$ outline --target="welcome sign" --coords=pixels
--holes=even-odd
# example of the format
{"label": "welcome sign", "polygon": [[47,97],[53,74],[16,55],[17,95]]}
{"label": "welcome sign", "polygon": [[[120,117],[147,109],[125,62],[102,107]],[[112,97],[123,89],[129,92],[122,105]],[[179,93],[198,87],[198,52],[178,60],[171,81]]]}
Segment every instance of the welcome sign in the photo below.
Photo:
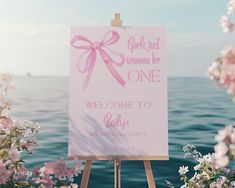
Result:
{"label": "welcome sign", "polygon": [[152,159],[168,159],[168,128],[167,105],[167,83],[165,53],[165,32],[164,28],[150,27],[71,27],[70,54],[70,76],[69,99],[69,155],[98,159],[117,156],[124,159]]}

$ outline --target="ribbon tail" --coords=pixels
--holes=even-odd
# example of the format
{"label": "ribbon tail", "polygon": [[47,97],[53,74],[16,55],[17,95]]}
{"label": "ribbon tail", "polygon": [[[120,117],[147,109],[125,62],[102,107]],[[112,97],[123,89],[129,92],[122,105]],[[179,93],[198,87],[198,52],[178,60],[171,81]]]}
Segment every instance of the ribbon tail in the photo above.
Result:
{"label": "ribbon tail", "polygon": [[110,72],[119,83],[122,87],[126,87],[125,86],[126,83],[116,70],[112,65],[111,62],[105,62],[107,67],[108,67],[108,68]]}
{"label": "ribbon tail", "polygon": [[82,86],[84,90],[86,90],[89,82],[91,78],[92,72],[94,68],[96,60],[96,56],[95,52],[93,53],[92,53],[87,57],[87,61],[90,61],[90,65],[87,71],[86,77],[83,83],[83,86]]}
{"label": "ribbon tail", "polygon": [[102,49],[99,50],[99,51],[103,60],[108,68],[110,72],[117,81],[122,87],[126,87],[125,86],[126,83],[113,66],[112,64],[116,64],[115,63],[109,55]]}
{"label": "ribbon tail", "polygon": [[83,83],[82,89],[83,88],[85,90],[86,90],[91,77],[91,73],[92,75],[91,71],[88,71],[85,79]]}

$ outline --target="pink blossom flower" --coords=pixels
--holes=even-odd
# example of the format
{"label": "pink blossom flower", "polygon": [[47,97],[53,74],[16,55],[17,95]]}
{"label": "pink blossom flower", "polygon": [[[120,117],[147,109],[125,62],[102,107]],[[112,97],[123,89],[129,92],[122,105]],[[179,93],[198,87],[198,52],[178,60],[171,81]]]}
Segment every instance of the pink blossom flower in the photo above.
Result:
{"label": "pink blossom flower", "polygon": [[74,160],[74,164],[75,162],[74,167],[77,171],[81,170],[83,166],[82,161],[75,157]]}
{"label": "pink blossom flower", "polygon": [[7,109],[11,107],[12,103],[9,99],[0,98],[0,107],[2,108],[6,108]]}
{"label": "pink blossom flower", "polygon": [[52,188],[54,184],[54,182],[49,175],[45,175],[47,176],[33,178],[33,180],[34,180],[36,184],[42,184],[44,185],[40,187],[47,188]]}
{"label": "pink blossom flower", "polygon": [[232,94],[235,94],[235,64],[224,64],[222,68],[222,74],[221,79],[220,81],[222,85],[227,87],[228,88],[228,92]]}
{"label": "pink blossom flower", "polygon": [[235,156],[235,145],[231,144],[229,147],[230,151],[233,156]]}
{"label": "pink blossom flower", "polygon": [[213,62],[209,67],[209,68],[207,72],[207,76],[208,75],[210,79],[215,80],[219,80],[221,75],[221,70],[220,66],[218,62]]}
{"label": "pink blossom flower", "polygon": [[16,174],[15,172],[14,177],[17,181],[18,180],[25,178],[29,173],[29,172],[26,167],[22,164],[16,169]]}
{"label": "pink blossom flower", "polygon": [[207,73],[210,78],[216,81],[222,86],[226,87],[228,89],[228,93],[235,94],[235,48],[231,47],[228,47],[221,51],[221,57],[215,62],[210,65]]}
{"label": "pink blossom flower", "polygon": [[215,158],[218,159],[226,155],[228,151],[228,147],[227,146],[224,142],[222,142],[218,143],[218,144],[214,146],[215,152]]}
{"label": "pink blossom flower", "polygon": [[21,164],[18,169],[18,171],[21,175],[22,174],[26,175],[28,172],[27,168],[22,164]]}
{"label": "pink blossom flower", "polygon": [[227,167],[230,161],[229,155],[230,156],[231,154],[234,158],[235,150],[234,141],[234,137],[235,131],[234,124],[230,124],[225,127],[225,129],[219,131],[217,136],[215,138],[218,142],[218,144],[214,146],[215,154],[214,153],[215,159],[215,165],[217,169]]}
{"label": "pink blossom flower", "polygon": [[222,16],[220,22],[223,32],[228,33],[232,32],[233,30],[233,26],[234,26],[232,22],[230,22],[226,16]]}
{"label": "pink blossom flower", "polygon": [[76,174],[76,169],[72,168],[68,168],[64,160],[58,160],[58,161],[47,163],[45,165],[45,173],[48,174],[53,174],[59,178],[59,179],[64,177],[68,177],[72,176]]}
{"label": "pink blossom flower", "polygon": [[227,166],[228,166],[229,162],[229,160],[228,156],[224,156],[216,160],[216,166],[219,170],[219,168],[223,168]]}
{"label": "pink blossom flower", "polygon": [[223,50],[221,52],[222,63],[225,64],[235,64],[235,48],[234,48],[230,46],[228,47],[227,47]]}
{"label": "pink blossom flower", "polygon": [[12,80],[12,76],[8,73],[1,73],[0,76],[0,80],[3,82],[10,82]]}
{"label": "pink blossom flower", "polygon": [[[68,168],[64,160],[58,160],[58,161],[46,163],[45,164],[43,167],[39,168],[33,170],[33,176],[36,178],[33,178],[36,184],[40,184],[44,186],[49,188],[53,186],[54,183],[51,177],[52,176],[54,176],[60,180],[61,180],[65,177],[67,177],[69,178],[77,174],[77,169],[75,168]],[[75,184],[71,187],[76,188],[77,188],[77,185]]]}
{"label": "pink blossom flower", "polygon": [[232,14],[230,13],[234,12],[235,8],[235,0],[230,0],[228,4],[227,5],[227,14]]}
{"label": "pink blossom flower", "polygon": [[34,176],[33,181],[37,184],[43,184],[42,188],[43,187],[48,188],[52,188],[54,183],[54,182],[50,176],[48,175],[50,174],[46,174],[44,169],[46,168],[44,167],[40,168],[37,168],[33,169],[32,174],[33,172],[33,178]]}
{"label": "pink blossom flower", "polygon": [[37,142],[36,138],[30,137],[32,138],[27,138],[27,140],[25,140],[21,139],[20,142],[20,146],[25,149],[29,152],[32,153],[35,148],[36,145],[37,147]]}
{"label": "pink blossom flower", "polygon": [[20,152],[17,150],[19,149],[13,148],[12,147],[9,153],[9,156],[13,162],[21,160],[20,159]]}
{"label": "pink blossom flower", "polygon": [[5,184],[8,180],[12,174],[12,172],[8,170],[7,169],[4,163],[0,162],[0,184]]}
{"label": "pink blossom flower", "polygon": [[13,123],[12,119],[8,118],[0,118],[0,128],[3,129],[11,129],[12,128],[14,123]]}

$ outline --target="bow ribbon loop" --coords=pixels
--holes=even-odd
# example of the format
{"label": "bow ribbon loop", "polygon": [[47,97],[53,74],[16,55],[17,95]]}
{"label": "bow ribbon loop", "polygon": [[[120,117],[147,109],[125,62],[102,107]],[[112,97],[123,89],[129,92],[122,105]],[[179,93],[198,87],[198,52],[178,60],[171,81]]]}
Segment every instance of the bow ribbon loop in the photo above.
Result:
{"label": "bow ribbon loop", "polygon": [[[90,80],[96,61],[98,51],[109,71],[117,81],[120,85],[124,87],[126,83],[116,70],[113,65],[122,66],[124,63],[124,56],[120,53],[114,51],[108,48],[107,46],[111,45],[117,42],[119,42],[118,41],[120,37],[118,33],[114,31],[108,31],[104,36],[101,42],[91,42],[90,40],[83,36],[79,35],[74,36],[71,41],[71,45],[75,48],[81,50],[86,50],[80,57],[79,61],[76,64],[76,65],[78,69],[81,73],[87,73],[86,77],[83,84],[83,88],[86,89]],[[113,58],[111,57],[118,57],[119,61]]]}

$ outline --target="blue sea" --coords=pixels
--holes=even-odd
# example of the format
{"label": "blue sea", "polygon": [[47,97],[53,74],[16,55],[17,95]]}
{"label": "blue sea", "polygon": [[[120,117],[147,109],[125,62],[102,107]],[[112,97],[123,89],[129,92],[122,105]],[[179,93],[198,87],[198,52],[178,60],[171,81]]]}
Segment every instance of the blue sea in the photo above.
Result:
{"label": "blue sea", "polygon": [[[191,144],[195,145],[199,151],[205,154],[213,151],[213,145],[215,144],[214,137],[218,130],[224,127],[224,125],[235,121],[235,103],[232,103],[231,96],[228,95],[224,89],[218,88],[213,82],[206,78],[194,78],[182,77],[172,78],[168,78],[169,128],[169,145],[170,161],[155,161],[151,162],[156,183],[158,188],[162,188],[166,187],[165,180],[171,181],[176,187],[180,187],[182,183],[178,174],[178,168],[182,165],[188,165],[192,170],[193,162],[189,159],[184,157],[182,149],[184,145]],[[26,159],[27,164],[30,168],[42,165],[44,162],[56,160],[62,158],[67,159],[68,139],[68,77],[32,77],[15,77],[13,80],[16,88],[12,93],[13,107],[11,113],[18,118],[31,120],[40,124],[40,132],[38,135],[39,145],[33,154]],[[123,161],[121,171],[122,188],[147,188],[148,186],[142,161]],[[110,161],[94,161],[92,166],[89,184],[89,188],[113,188],[113,163]]]}

